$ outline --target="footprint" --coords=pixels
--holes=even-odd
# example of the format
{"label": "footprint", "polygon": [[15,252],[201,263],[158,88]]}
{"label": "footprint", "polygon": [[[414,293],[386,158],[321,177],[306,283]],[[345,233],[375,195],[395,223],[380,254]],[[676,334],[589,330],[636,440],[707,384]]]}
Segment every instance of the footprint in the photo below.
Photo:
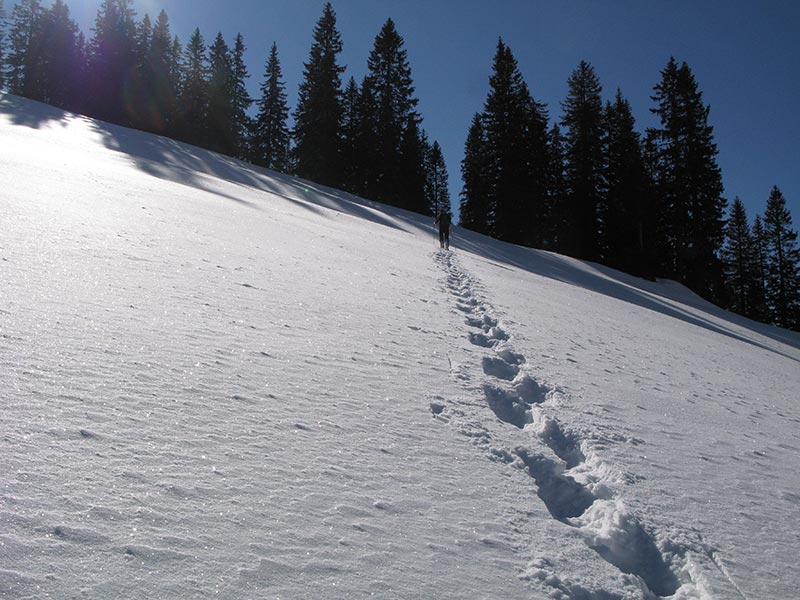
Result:
{"label": "footprint", "polygon": [[516,392],[523,401],[529,404],[540,404],[546,401],[547,397],[551,390],[548,386],[541,384],[528,374],[520,373],[514,380],[512,384]]}
{"label": "footprint", "polygon": [[527,468],[529,474],[535,480],[537,487],[537,494],[553,517],[558,520],[573,526],[567,519],[581,516],[595,502],[596,498],[588,489],[563,473],[561,465],[546,457],[538,454],[530,454],[526,448],[519,448],[515,451]]}
{"label": "footprint", "polygon": [[533,420],[529,405],[521,400],[516,394],[490,384],[484,384],[484,391],[487,402],[495,414],[500,420],[513,425],[521,429],[532,422]]}
{"label": "footprint", "polygon": [[580,447],[580,443],[575,434],[571,432],[565,432],[557,421],[551,418],[545,417],[538,434],[540,438],[554,453],[558,457],[565,462],[568,469],[573,468],[585,462],[586,458]]}
{"label": "footprint", "polygon": [[487,357],[482,357],[482,366],[485,374],[501,379],[509,381],[513,380],[519,374],[519,369],[516,365],[510,364],[501,358]]}

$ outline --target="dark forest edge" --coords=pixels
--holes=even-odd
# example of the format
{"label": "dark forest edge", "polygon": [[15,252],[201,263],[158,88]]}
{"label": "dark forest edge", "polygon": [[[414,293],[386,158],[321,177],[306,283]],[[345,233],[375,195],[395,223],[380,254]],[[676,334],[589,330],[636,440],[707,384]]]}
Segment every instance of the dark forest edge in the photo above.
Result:
{"label": "dark forest edge", "polygon": [[[661,126],[637,133],[630,105],[618,89],[613,102],[602,103],[602,86],[592,66],[583,60],[569,78],[560,121],[551,125],[547,107],[533,98],[510,48],[500,39],[495,54],[486,102],[469,127],[461,169],[460,225],[511,243],[551,250],[648,278],[663,277],[677,280],[712,302],[755,320],[800,330],[800,250],[785,199],[777,186],[771,190],[764,213],[750,222],[738,197],[728,210],[707,106],[689,67],[671,57],[653,91],[654,112]],[[447,170],[438,142],[430,142],[424,129],[403,38],[389,18],[376,37],[362,82],[341,82],[345,69],[336,62],[343,45],[330,2],[314,28],[314,39],[299,88],[292,129],[277,45],[271,45],[258,98],[251,98],[246,87],[245,43],[238,34],[231,48],[220,33],[209,47],[197,28],[185,46],[171,33],[168,16],[162,9],[154,23],[147,14],[138,22],[130,0],[102,0],[89,41],[79,29],[63,0],[44,8],[39,0],[17,0],[6,20],[0,0],[0,87],[14,94],[113,123],[162,135],[395,206],[430,215],[451,211]]]}

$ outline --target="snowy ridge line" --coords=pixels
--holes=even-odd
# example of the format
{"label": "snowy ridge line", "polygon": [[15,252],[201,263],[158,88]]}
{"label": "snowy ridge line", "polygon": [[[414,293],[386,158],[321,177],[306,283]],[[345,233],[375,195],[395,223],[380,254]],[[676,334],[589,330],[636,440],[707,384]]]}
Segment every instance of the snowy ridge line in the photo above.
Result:
{"label": "snowy ridge line", "polygon": [[[703,569],[716,568],[742,594],[714,557],[714,551],[697,534],[690,543],[679,543],[645,525],[642,519],[628,510],[618,490],[627,480],[622,474],[599,458],[588,441],[546,413],[555,411],[565,398],[564,392],[538,380],[531,374],[525,356],[514,351],[509,342],[510,336],[498,319],[492,306],[477,296],[476,289],[481,286],[458,263],[452,252],[437,251],[433,258],[445,273],[445,290],[454,297],[456,310],[463,314],[471,344],[486,353],[480,359],[483,375],[482,390],[485,402],[498,420],[513,427],[517,432],[508,446],[498,443],[487,427],[480,425],[480,416],[447,404],[440,397],[429,405],[435,418],[454,424],[493,460],[522,469],[535,481],[538,495],[553,518],[579,532],[585,543],[605,561],[618,569],[626,584],[626,593],[600,589],[589,590],[558,576],[547,559],[534,559],[521,577],[550,586],[555,598],[584,598],[588,600],[640,598],[647,600],[662,598],[713,600]],[[463,385],[471,380],[467,367],[454,374]],[[533,443],[519,444],[519,432]]]}

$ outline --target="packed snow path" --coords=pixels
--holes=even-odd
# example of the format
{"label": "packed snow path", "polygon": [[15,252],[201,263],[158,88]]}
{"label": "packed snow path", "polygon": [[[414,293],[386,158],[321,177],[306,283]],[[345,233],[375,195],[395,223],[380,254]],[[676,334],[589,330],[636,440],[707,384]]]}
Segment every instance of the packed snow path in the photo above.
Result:
{"label": "packed snow path", "polygon": [[[625,479],[598,457],[589,440],[562,425],[556,417],[559,405],[569,401],[562,392],[536,379],[525,356],[514,351],[511,339],[489,302],[479,297],[480,284],[460,266],[453,252],[442,250],[433,255],[446,276],[444,286],[454,299],[454,310],[463,314],[469,342],[478,348],[483,376],[479,384],[487,405],[499,420],[527,434],[528,442],[518,436],[493,435],[470,418],[481,418],[479,409],[466,413],[457,401],[452,407],[441,399],[431,403],[432,414],[444,421],[453,421],[493,460],[525,470],[535,482],[536,492],[553,518],[580,532],[588,546],[623,574],[624,597],[663,598],[709,599],[713,597],[704,571],[715,570],[739,596],[745,597],[715,560],[715,553],[698,534],[686,536],[692,544],[678,543],[650,530],[637,516],[628,512],[623,499]],[[526,577],[538,579],[562,593],[564,598],[623,598],[618,590],[586,589],[562,577],[546,557],[532,561]],[[480,392],[475,385],[473,369],[465,365],[453,373],[469,391]]]}

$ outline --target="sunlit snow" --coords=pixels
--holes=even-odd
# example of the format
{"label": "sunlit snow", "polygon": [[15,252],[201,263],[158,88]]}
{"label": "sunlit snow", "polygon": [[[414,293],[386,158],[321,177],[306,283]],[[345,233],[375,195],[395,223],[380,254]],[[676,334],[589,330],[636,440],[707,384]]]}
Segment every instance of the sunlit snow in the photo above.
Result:
{"label": "sunlit snow", "polygon": [[785,599],[797,597],[800,508],[800,336],[723,312],[674,283],[643,281],[594,264],[505,244],[456,228],[451,252],[440,251],[428,219],[157,137],[93,121],[10,96],[0,97],[0,387],[0,599],[84,598],[358,598]]}

